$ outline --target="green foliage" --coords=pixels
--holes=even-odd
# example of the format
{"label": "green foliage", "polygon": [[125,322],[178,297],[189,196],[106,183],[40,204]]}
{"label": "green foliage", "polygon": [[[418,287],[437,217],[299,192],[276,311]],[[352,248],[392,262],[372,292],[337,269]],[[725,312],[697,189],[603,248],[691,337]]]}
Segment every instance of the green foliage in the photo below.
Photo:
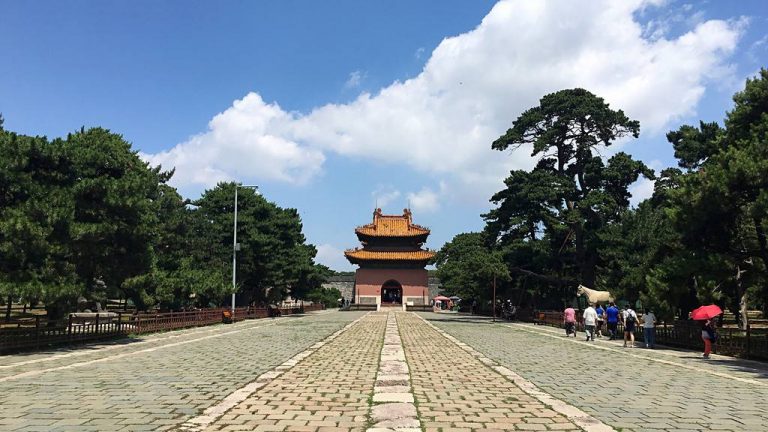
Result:
{"label": "green foliage", "polygon": [[[293,293],[294,298],[301,298],[311,289],[321,285],[326,270],[315,267],[313,260],[316,254],[314,246],[305,243],[300,216],[296,209],[283,209],[256,193],[252,189],[242,188],[238,192],[238,243],[242,244],[237,256],[237,274],[238,290],[244,303],[266,303],[278,301]],[[202,197],[194,203],[199,207],[194,211],[205,222],[213,255],[222,261],[225,256],[231,257],[234,204],[234,183],[220,183],[215,189],[205,191]]]}
{"label": "green foliage", "polygon": [[[73,168],[77,181],[72,185],[73,215],[70,231],[70,245],[77,275],[86,285],[86,297],[102,300],[116,297],[125,280],[143,275],[151,270],[154,258],[153,249],[158,223],[158,186],[164,179],[158,168],[150,168],[122,137],[99,127],[69,135],[64,145],[72,158]],[[150,295],[138,288],[134,289],[135,284],[130,284],[125,287],[128,297],[141,308],[151,305],[148,301]]]}
{"label": "green foliage", "polygon": [[[735,310],[745,306],[749,292],[757,293],[761,298],[765,298],[768,263],[768,249],[765,232],[768,227],[768,71],[762,69],[758,77],[747,81],[745,89],[734,96],[734,109],[726,115],[724,130],[715,124],[701,123],[699,128],[684,126],[668,135],[682,166],[690,171],[677,177],[676,186],[666,196],[669,202],[668,214],[681,236],[681,240],[686,249],[693,252],[700,265],[690,279],[701,301],[717,301]],[[676,272],[667,271],[660,277],[673,278]]]}
{"label": "green foliage", "polygon": [[435,257],[438,276],[444,289],[453,294],[466,299],[490,299],[492,294],[491,288],[494,278],[501,283],[509,280],[509,274],[500,252],[487,248],[484,233],[464,233],[456,236],[442,247]]}
{"label": "green foliage", "polygon": [[72,302],[83,287],[73,274],[74,266],[68,259],[71,254],[68,242],[72,208],[69,188],[74,178],[70,161],[62,146],[50,144],[44,137],[33,137],[21,136],[11,132],[0,130],[0,192],[0,292],[2,296],[25,300],[39,299],[45,302]]}
{"label": "green foliage", "polygon": [[307,299],[315,303],[322,304],[327,308],[331,308],[338,307],[338,301],[342,296],[341,292],[335,288],[329,288],[315,287],[308,292],[306,298]]}
{"label": "green foliage", "polygon": [[[195,209],[166,183],[174,173],[148,166],[121,136],[100,128],[92,128],[50,141],[43,137],[22,136],[0,129],[0,235],[0,296],[30,302],[44,302],[51,318],[57,318],[74,309],[80,296],[89,300],[128,299],[139,308],[177,309],[194,306],[203,307],[223,304],[231,292],[232,227],[234,183],[222,184],[202,197]],[[238,260],[240,290],[247,295],[246,301],[277,301],[289,294],[302,299],[309,290],[319,287],[330,270],[314,264],[315,248],[305,243],[297,210],[280,208],[247,189],[241,189],[240,216],[238,231],[243,248]]]}
{"label": "green foliage", "polygon": [[600,253],[602,246],[601,231],[620,220],[629,207],[629,186],[641,176],[653,179],[654,173],[642,163],[621,152],[604,161],[597,152],[598,148],[608,146],[622,136],[639,136],[639,122],[630,119],[620,110],[612,110],[602,99],[583,89],[561,90],[543,97],[539,105],[524,112],[507,132],[493,143],[492,148],[499,150],[514,149],[527,145],[532,147],[532,156],[539,156],[538,162],[532,171],[512,171],[505,181],[506,188],[490,198],[497,207],[483,216],[487,222],[486,231],[495,247],[502,251],[510,271],[519,277],[532,280],[534,289],[542,296],[553,289],[565,300],[573,297],[578,283],[593,287],[601,282],[595,273],[602,263]]}

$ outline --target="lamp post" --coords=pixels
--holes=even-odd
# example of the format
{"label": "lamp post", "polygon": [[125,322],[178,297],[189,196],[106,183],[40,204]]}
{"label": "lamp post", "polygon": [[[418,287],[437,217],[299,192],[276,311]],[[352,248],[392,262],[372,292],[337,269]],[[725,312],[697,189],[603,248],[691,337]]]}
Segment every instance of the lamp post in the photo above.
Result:
{"label": "lamp post", "polygon": [[233,245],[233,258],[232,281],[232,286],[233,290],[232,294],[231,305],[232,318],[234,321],[236,288],[236,255],[240,245],[237,242],[237,224],[238,202],[238,188],[245,188],[258,189],[258,185],[242,185],[235,182],[234,216]]}

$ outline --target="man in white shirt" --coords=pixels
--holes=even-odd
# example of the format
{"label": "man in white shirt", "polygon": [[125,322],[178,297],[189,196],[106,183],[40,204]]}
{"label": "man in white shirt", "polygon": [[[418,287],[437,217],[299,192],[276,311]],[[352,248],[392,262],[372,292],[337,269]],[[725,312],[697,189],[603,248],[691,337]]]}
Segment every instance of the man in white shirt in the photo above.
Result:
{"label": "man in white shirt", "polygon": [[655,345],[655,331],[656,317],[650,309],[647,309],[643,315],[642,315],[645,344],[646,348],[654,349]]}
{"label": "man in white shirt", "polygon": [[597,313],[595,309],[593,304],[590,304],[588,308],[584,312],[583,316],[586,334],[586,341],[594,341],[595,333],[595,329],[597,318]]}

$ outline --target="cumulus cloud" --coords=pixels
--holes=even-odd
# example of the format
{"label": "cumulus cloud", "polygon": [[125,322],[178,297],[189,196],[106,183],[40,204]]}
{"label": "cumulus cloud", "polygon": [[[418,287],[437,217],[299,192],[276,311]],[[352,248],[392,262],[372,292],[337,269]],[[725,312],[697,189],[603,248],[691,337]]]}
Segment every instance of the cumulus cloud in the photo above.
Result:
{"label": "cumulus cloud", "polygon": [[407,193],[407,196],[409,207],[418,213],[431,213],[440,209],[441,205],[441,200],[443,200],[447,194],[448,186],[445,181],[441,181],[437,190],[430,187],[422,187],[419,191]]}
{"label": "cumulus cloud", "polygon": [[341,249],[329,244],[323,244],[316,246],[317,254],[315,258],[315,261],[328,267],[335,270],[349,270],[354,268],[345,258]]}
{"label": "cumulus cloud", "polygon": [[193,137],[167,151],[154,154],[141,154],[143,158],[154,165],[162,165],[166,168],[176,167],[173,183],[177,185],[192,185],[212,186],[219,182],[233,179],[256,178],[302,184],[319,173],[325,158],[321,150],[304,145],[291,139],[286,132],[291,129],[291,124],[296,121],[293,115],[284,111],[276,104],[267,104],[257,93],[250,93],[242,99],[236,100],[230,108],[215,116],[209,123],[209,130]]}
{"label": "cumulus cloud", "polygon": [[417,192],[408,194],[408,200],[412,209],[417,212],[422,213],[429,213],[438,210],[440,206],[437,193],[429,188],[426,187]]}
{"label": "cumulus cloud", "polygon": [[[642,123],[643,133],[658,134],[675,121],[694,114],[708,84],[734,72],[727,62],[742,33],[744,21],[711,20],[694,23],[689,31],[671,39],[665,31],[646,28],[636,16],[659,2],[605,0],[588,2],[507,0],[497,3],[475,30],[443,40],[433,51],[421,73],[409,80],[397,81],[375,93],[363,93],[350,103],[321,105],[308,113],[287,113],[276,104],[266,104],[256,93],[249,94],[210,122],[209,130],[163,153],[144,156],[152,162],[177,167],[176,184],[194,182],[207,185],[228,177],[254,177],[300,184],[321,172],[326,153],[409,166],[417,171],[459,186],[453,196],[470,198],[474,193],[484,201],[510,169],[530,168],[533,164],[527,151],[508,153],[490,151],[490,143],[504,132],[522,111],[537,104],[542,95],[565,88],[582,87],[591,90]],[[429,192],[416,192],[413,197],[428,197]],[[349,82],[360,81],[353,71]]]}
{"label": "cumulus cloud", "polygon": [[383,208],[390,204],[394,202],[401,196],[401,192],[391,186],[387,185],[379,185],[371,194],[374,199],[374,205],[379,208]]}

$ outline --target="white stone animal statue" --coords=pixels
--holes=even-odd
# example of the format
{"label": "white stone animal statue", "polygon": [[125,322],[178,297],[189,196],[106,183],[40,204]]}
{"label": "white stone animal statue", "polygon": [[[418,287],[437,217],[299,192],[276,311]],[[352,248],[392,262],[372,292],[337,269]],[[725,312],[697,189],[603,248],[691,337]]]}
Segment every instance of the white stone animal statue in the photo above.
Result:
{"label": "white stone animal statue", "polygon": [[615,301],[609,291],[600,291],[588,288],[582,285],[578,285],[577,296],[584,295],[586,296],[590,304],[597,303],[606,304],[604,303]]}

